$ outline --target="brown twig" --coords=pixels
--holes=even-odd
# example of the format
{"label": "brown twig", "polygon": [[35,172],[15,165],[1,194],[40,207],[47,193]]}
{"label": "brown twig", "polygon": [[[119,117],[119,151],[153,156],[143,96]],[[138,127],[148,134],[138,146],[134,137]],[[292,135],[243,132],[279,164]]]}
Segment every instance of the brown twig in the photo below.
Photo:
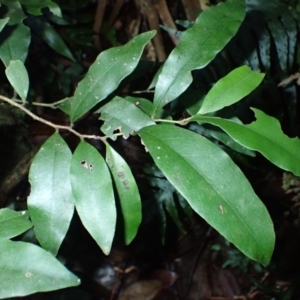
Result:
{"label": "brown twig", "polygon": [[96,48],[96,49],[101,50],[100,33],[101,26],[103,21],[103,17],[105,9],[107,2],[107,0],[98,0],[98,3],[95,18],[93,29],[94,33],[93,39],[94,37],[94,44]]}
{"label": "brown twig", "polygon": [[108,21],[108,26],[111,26],[115,20],[122,7],[124,3],[124,0],[117,0],[114,6],[113,10],[110,15]]}
{"label": "brown twig", "polygon": [[18,108],[34,119],[51,127],[57,130],[62,129],[70,132],[77,136],[81,139],[85,139],[85,138],[89,139],[93,139],[100,140],[104,142],[105,142],[107,138],[105,135],[104,137],[93,135],[89,135],[81,134],[73,129],[71,126],[68,126],[55,124],[49,121],[39,117],[26,108],[26,107],[19,103],[13,100],[8,98],[1,95],[0,94],[0,99],[8,103],[13,106]]}
{"label": "brown twig", "polygon": [[154,45],[157,56],[159,62],[165,61],[166,59],[166,55],[161,31],[159,25],[159,19],[157,13],[155,9],[151,3],[150,0],[146,0],[142,1],[140,0],[135,0],[135,1],[137,5],[140,9],[142,13],[146,16],[147,21],[151,30],[156,29],[157,33],[152,40]]}
{"label": "brown twig", "polygon": [[[175,24],[168,8],[167,4],[165,0],[160,0],[156,2],[155,1],[154,6],[163,24],[167,27],[177,30],[177,28]],[[169,35],[172,40],[175,46],[179,44],[179,39],[173,34],[169,33]]]}

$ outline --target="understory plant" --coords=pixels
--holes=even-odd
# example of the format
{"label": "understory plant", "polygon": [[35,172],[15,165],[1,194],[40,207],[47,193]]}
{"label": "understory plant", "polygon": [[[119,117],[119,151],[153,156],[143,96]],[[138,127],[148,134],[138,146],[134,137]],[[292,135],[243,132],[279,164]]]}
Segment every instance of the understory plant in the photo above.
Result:
{"label": "understory plant", "polygon": [[[69,228],[75,209],[84,226],[105,254],[109,254],[113,243],[117,218],[116,197],[120,203],[126,245],[130,244],[135,237],[142,219],[142,203],[138,186],[128,164],[114,147],[116,139],[138,136],[157,167],[178,195],[184,199],[196,213],[248,257],[266,266],[270,262],[275,242],[273,223],[267,210],[240,169],[224,149],[204,135],[193,130],[193,126],[200,128],[206,124],[213,125],[211,132],[233,150],[247,155],[253,155],[258,152],[279,168],[300,176],[300,142],[298,138],[291,138],[284,134],[277,119],[256,108],[251,108],[256,120],[246,125],[236,117],[224,118],[217,114],[243,99],[263,83],[265,74],[253,70],[247,65],[242,65],[229,72],[216,82],[204,96],[199,96],[191,107],[186,103],[188,115],[175,119],[171,112],[172,104],[183,98],[197,77],[197,73],[221,56],[221,52],[236,35],[246,15],[245,4],[243,0],[229,0],[202,12],[195,22],[180,34],[180,41],[154,76],[149,89],[154,91],[153,99],[146,99],[133,94],[123,97],[117,94],[118,86],[137,68],[145,47],[155,35],[155,30],[137,35],[124,45],[111,48],[100,53],[76,88],[73,95],[49,104],[48,107],[61,110],[69,117],[70,125],[58,125],[39,116],[33,108],[40,103],[28,103],[28,93],[30,89],[30,77],[25,66],[32,33],[38,22],[41,35],[49,46],[72,62],[77,60],[48,22],[40,18],[43,8],[47,7],[51,15],[57,19],[62,18],[60,7],[51,1],[2,0],[1,32],[0,56],[5,68],[5,74],[15,92],[14,97],[0,96],[1,101],[17,108],[34,119],[54,128],[56,132],[49,137],[36,154],[30,168],[29,177],[31,192],[27,201],[28,210],[20,212],[5,208],[0,211],[0,299],[79,285],[80,279],[64,267],[56,257]],[[85,118],[87,113],[99,114],[102,135],[81,134],[74,129],[77,121]],[[11,239],[25,232],[32,227],[39,245]],[[69,132],[79,137],[80,141],[73,154],[60,132]],[[99,140],[107,151],[103,157],[89,140]]]}

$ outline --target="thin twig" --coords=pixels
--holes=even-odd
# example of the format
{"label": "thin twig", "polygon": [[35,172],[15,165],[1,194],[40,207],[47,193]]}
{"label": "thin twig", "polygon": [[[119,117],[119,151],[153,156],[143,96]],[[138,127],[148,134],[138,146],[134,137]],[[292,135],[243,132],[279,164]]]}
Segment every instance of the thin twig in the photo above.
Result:
{"label": "thin twig", "polygon": [[0,99],[8,103],[13,106],[18,108],[34,119],[51,127],[57,130],[61,129],[66,130],[72,133],[77,136],[81,139],[85,139],[85,138],[89,139],[93,139],[100,140],[104,142],[105,142],[107,138],[105,135],[104,137],[93,135],[89,135],[81,134],[73,129],[71,126],[58,125],[39,117],[26,108],[21,104],[13,100],[8,98],[1,95],[0,94]]}
{"label": "thin twig", "polygon": [[105,10],[106,4],[107,4],[107,0],[98,0],[98,3],[96,12],[95,19],[93,27],[94,34],[93,36],[94,40],[94,44],[97,50],[98,49],[100,52],[101,48],[100,33],[102,22],[103,24],[103,18]]}
{"label": "thin twig", "polygon": [[154,122],[170,123],[176,124],[183,125],[183,121],[185,120],[175,121],[177,120],[162,119],[153,119]]}
{"label": "thin twig", "polygon": [[154,90],[150,90],[146,89],[148,90],[135,91],[131,92],[134,94],[149,93],[154,93]]}
{"label": "thin twig", "polygon": [[[60,104],[64,102],[70,98],[64,98],[64,99],[51,103],[47,103],[33,102],[29,103],[35,106],[49,107],[50,108],[57,109],[56,105]],[[18,99],[14,99],[13,101],[19,103],[23,103],[23,101]]]}

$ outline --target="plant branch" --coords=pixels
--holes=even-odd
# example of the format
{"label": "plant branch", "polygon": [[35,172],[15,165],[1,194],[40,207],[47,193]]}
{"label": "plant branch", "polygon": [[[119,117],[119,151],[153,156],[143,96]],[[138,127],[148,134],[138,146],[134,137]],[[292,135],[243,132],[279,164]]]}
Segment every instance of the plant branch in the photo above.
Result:
{"label": "plant branch", "polygon": [[186,119],[178,121],[174,120],[162,119],[153,119],[154,122],[169,123],[182,125],[186,124],[184,122]]}
{"label": "plant branch", "polygon": [[[67,98],[51,103],[45,103],[35,102],[31,102],[31,104],[35,106],[48,107],[53,109],[57,109],[56,105],[60,104],[66,101],[67,100],[69,99]],[[18,103],[24,103],[23,101],[18,99],[13,99],[15,100],[11,100]]]}
{"label": "plant branch", "polygon": [[105,142],[107,138],[105,135],[104,137],[93,135],[89,135],[81,134],[73,129],[71,126],[59,125],[53,123],[44,119],[39,117],[26,108],[26,107],[19,103],[13,100],[8,98],[1,95],[0,94],[0,99],[8,103],[13,106],[18,108],[34,119],[51,127],[57,130],[61,129],[66,130],[72,133],[82,139],[86,138],[89,139],[96,139]]}
{"label": "plant branch", "polygon": [[147,90],[134,91],[131,93],[135,94],[150,93],[154,93],[154,90],[153,90],[145,89]]}

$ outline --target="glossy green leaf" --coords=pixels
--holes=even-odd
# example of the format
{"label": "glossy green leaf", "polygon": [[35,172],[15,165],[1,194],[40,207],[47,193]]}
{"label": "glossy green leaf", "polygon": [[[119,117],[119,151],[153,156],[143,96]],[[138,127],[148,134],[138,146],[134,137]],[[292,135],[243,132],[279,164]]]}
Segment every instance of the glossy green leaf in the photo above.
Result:
{"label": "glossy green leaf", "polygon": [[273,251],[275,236],[272,221],[265,207],[255,193],[244,175],[227,154],[214,144],[202,136],[181,128],[161,125],[156,125],[140,129],[139,134],[156,164],[162,171],[167,178],[189,203],[193,209],[221,234],[240,249],[244,254],[264,265],[269,263]]}
{"label": "glossy green leaf", "polygon": [[133,240],[137,233],[140,224],[142,219],[141,206],[141,201],[139,191],[137,185],[130,169],[130,168],[122,157],[108,144],[106,144],[106,161],[109,167],[113,177],[119,198],[121,208],[124,220],[124,224],[125,242],[128,245]]}
{"label": "glossy green leaf", "polygon": [[0,33],[2,30],[8,22],[9,20],[8,16],[7,18],[1,19],[0,20]]}
{"label": "glossy green leaf", "polygon": [[125,99],[130,102],[135,104],[136,106],[150,117],[153,110],[153,102],[147,99],[139,97],[126,96]]}
{"label": "glossy green leaf", "polygon": [[220,141],[225,145],[233,150],[246,155],[250,156],[255,157],[256,153],[257,152],[252,151],[238,143],[234,140],[227,134],[223,131],[218,128],[213,127],[215,128],[211,129],[213,128],[206,129],[206,132],[211,136],[217,140]]}
{"label": "glossy green leaf", "polygon": [[62,17],[62,14],[60,9],[58,5],[54,2],[50,0],[19,0],[20,4],[26,7],[27,12],[33,15],[37,16],[42,15],[42,8],[48,7],[51,12],[55,15],[59,17]]}
{"label": "glossy green leaf", "polygon": [[278,120],[265,114],[261,111],[257,109],[252,109],[255,113],[256,121],[248,125],[243,125],[229,120],[213,117],[200,116],[198,115],[191,118],[190,121],[198,121],[204,123],[209,123],[218,126],[233,138],[237,142],[247,148],[253,150],[258,151],[274,164],[282,169],[293,172],[295,175],[300,176],[300,138],[290,138],[283,133]]}
{"label": "glossy green leaf", "polygon": [[65,98],[60,100],[61,102],[57,107],[65,113],[69,115],[70,115],[71,111],[71,107],[72,99],[74,98],[70,97]]}
{"label": "glossy green leaf", "polygon": [[10,209],[6,208],[2,209],[0,209],[0,239],[9,239],[19,235],[24,232],[31,228],[32,226],[31,222],[28,220],[29,216],[28,212],[26,211],[14,211]]}
{"label": "glossy green leaf", "polygon": [[191,70],[198,69],[205,67],[224,47],[236,33],[245,15],[245,8],[244,1],[238,0],[230,0],[223,4],[223,2],[201,13],[192,27],[186,30],[182,35],[180,43],[171,53],[165,63],[157,81],[154,98],[155,109],[152,115],[155,115],[157,109],[172,101],[186,90],[192,81]]}
{"label": "glossy green leaf", "polygon": [[69,227],[74,210],[74,203],[71,186],[70,177],[70,167],[72,155],[68,146],[58,133],[55,133],[44,143],[36,155],[31,165],[29,176],[29,180],[31,184],[31,193],[28,199],[28,207],[31,219],[33,223],[36,236],[43,248],[55,255],[56,255]]}
{"label": "glossy green leaf", "polygon": [[146,89],[149,90],[153,90],[151,89],[155,88],[156,85],[159,77],[162,71],[163,67],[163,65],[161,65],[157,72],[155,74],[148,88]]}
{"label": "glossy green leaf", "polygon": [[10,83],[20,97],[25,103],[29,88],[29,77],[26,69],[24,65],[20,60],[15,60],[17,61],[11,61],[5,71],[7,77]]}
{"label": "glossy green leaf", "polygon": [[116,137],[113,132],[118,129],[126,139],[129,135],[138,130],[146,126],[153,125],[155,124],[150,117],[140,110],[137,106],[139,103],[137,98],[137,103],[133,103],[123,98],[116,96],[112,100],[102,107],[99,111],[101,114],[100,119],[105,121],[101,128],[102,132],[108,136],[115,141]]}
{"label": "glossy green leaf", "polygon": [[12,297],[19,297],[28,295],[33,293],[50,291],[79,285],[81,280],[69,271],[57,260],[48,252],[37,246],[29,243],[21,242],[15,242],[7,240],[0,240],[0,280],[1,284],[0,289],[0,299],[6,299]]}
{"label": "glossy green leaf", "polygon": [[[139,97],[126,96],[125,99],[130,102],[135,104],[138,108],[150,117],[151,117],[152,112],[154,107],[153,102],[147,99]],[[164,109],[159,109],[156,114],[157,119],[158,118],[171,119],[171,116],[167,117],[166,112]]]}
{"label": "glossy green leaf", "polygon": [[26,59],[30,42],[31,37],[29,28],[23,24],[23,20],[25,16],[19,2],[15,0],[7,1],[6,0],[5,5],[7,9],[7,12],[4,17],[9,18],[8,22],[1,32],[0,35],[1,44],[0,45],[0,57],[6,67],[8,66],[11,60],[19,60],[24,63]]}
{"label": "glossy green leaf", "polygon": [[75,200],[75,206],[83,224],[100,247],[105,254],[109,254],[114,236],[116,223],[116,210],[111,177],[107,166],[104,160],[97,150],[89,144],[84,141],[81,141],[73,155],[71,166],[71,180],[73,193]]}
{"label": "glossy green leaf", "polygon": [[42,19],[38,18],[31,18],[27,22],[32,29],[34,31],[43,39],[48,46],[58,53],[68,58],[73,61],[75,61],[75,59],[70,50],[62,38],[52,26],[47,22]]}
{"label": "glossy green leaf", "polygon": [[100,53],[96,60],[90,68],[84,79],[79,84],[75,92],[72,102],[71,120],[73,122],[96,105],[98,103],[103,100],[115,90],[119,86],[120,82],[134,70],[138,63],[145,46],[155,34],[155,30],[138,35],[129,42],[126,45],[109,49]]}
{"label": "glossy green leaf", "polygon": [[227,106],[234,104],[247,95],[252,91],[260,84],[264,77],[264,74],[260,73],[253,72],[249,67],[245,66],[240,67],[235,69],[228,74],[217,82],[208,93],[204,100],[202,105],[198,113],[203,114],[214,112],[219,110]]}

